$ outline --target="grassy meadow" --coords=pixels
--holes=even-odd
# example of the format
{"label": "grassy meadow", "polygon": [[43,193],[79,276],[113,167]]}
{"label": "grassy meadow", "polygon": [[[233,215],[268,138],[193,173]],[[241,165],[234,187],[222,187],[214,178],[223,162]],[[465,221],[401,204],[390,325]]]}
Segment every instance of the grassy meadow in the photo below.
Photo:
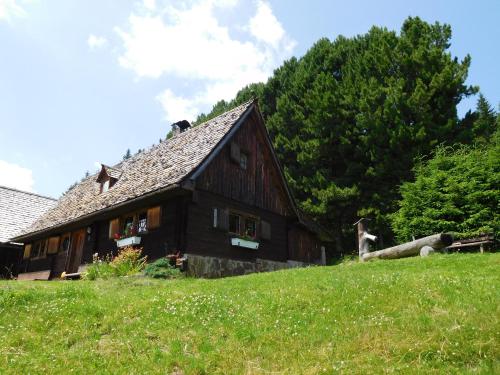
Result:
{"label": "grassy meadow", "polygon": [[290,270],[213,280],[194,279],[164,280],[130,277],[94,281],[28,282],[0,281],[0,374],[9,374],[315,374],[430,373],[438,374],[471,373],[487,374],[500,373],[500,254],[454,254],[365,263],[346,262],[333,266]]}

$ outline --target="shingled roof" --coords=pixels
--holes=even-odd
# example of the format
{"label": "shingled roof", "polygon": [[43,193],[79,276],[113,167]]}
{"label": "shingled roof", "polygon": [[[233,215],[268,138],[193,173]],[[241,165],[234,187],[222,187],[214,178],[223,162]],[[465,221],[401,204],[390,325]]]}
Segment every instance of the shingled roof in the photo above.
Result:
{"label": "shingled roof", "polygon": [[16,189],[0,186],[0,243],[7,243],[12,238],[31,225],[37,219],[48,210],[56,205],[56,199],[43,196],[28,192],[22,191]]}
{"label": "shingled roof", "polygon": [[254,106],[254,102],[250,101],[204,123],[178,134],[171,138],[110,168],[121,171],[118,181],[107,191],[100,194],[100,186],[96,181],[98,173],[87,177],[60,198],[56,206],[47,212],[35,222],[20,236],[24,236],[31,233],[44,231],[52,227],[76,221],[80,218],[156,191],[160,191],[177,186],[203,162],[244,114],[249,113]]}

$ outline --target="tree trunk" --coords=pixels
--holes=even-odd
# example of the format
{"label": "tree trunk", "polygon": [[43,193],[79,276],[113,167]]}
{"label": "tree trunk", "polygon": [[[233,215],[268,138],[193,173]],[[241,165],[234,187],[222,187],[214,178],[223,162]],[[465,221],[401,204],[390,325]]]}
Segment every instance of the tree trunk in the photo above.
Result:
{"label": "tree trunk", "polygon": [[363,254],[362,259],[364,261],[377,258],[382,259],[393,259],[417,255],[419,254],[421,248],[425,246],[429,246],[436,250],[449,246],[453,241],[453,236],[450,234],[443,233],[439,234],[436,234],[399,245],[370,253]]}

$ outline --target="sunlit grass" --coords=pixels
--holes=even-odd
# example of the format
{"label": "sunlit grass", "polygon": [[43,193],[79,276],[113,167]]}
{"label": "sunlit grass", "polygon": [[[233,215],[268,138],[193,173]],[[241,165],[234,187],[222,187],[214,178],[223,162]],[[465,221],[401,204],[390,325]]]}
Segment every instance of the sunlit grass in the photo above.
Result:
{"label": "sunlit grass", "polygon": [[388,373],[499,373],[500,254],[438,256],[366,263],[346,262],[336,266],[292,270],[215,280],[186,279],[165,281],[134,277],[96,281],[52,282],[0,282],[0,373],[13,374],[43,373],[182,374],[245,374]]}

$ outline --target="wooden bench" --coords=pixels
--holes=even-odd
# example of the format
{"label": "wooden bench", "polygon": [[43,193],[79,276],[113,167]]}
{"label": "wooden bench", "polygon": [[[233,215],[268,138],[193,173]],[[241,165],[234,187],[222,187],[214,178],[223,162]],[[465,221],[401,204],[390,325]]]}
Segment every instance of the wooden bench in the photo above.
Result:
{"label": "wooden bench", "polygon": [[484,235],[477,237],[465,239],[458,240],[454,242],[448,247],[445,249],[452,250],[460,251],[463,249],[469,250],[470,249],[479,248],[479,250],[482,254],[485,250],[491,250],[496,242],[493,235],[487,234],[489,235]]}

